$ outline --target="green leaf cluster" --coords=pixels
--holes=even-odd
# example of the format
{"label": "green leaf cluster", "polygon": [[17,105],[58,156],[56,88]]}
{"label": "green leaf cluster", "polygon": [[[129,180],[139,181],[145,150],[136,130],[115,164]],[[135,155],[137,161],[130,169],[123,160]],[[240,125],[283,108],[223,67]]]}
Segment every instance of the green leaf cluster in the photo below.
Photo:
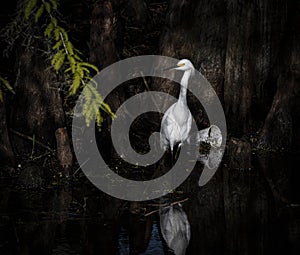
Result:
{"label": "green leaf cluster", "polygon": [[[59,26],[58,21],[54,16],[54,14],[59,4],[59,0],[48,0],[50,1],[42,0],[28,0],[24,10],[25,17],[28,19],[33,16],[35,22],[38,22],[40,18],[46,11],[50,18],[50,22],[46,27],[44,31],[44,35],[49,41],[53,42],[52,49],[53,53],[51,57],[51,65],[58,74],[62,73],[72,78],[72,82],[69,88],[69,95],[75,95],[83,88],[84,98],[85,100],[83,113],[86,118],[86,124],[89,125],[94,118],[98,126],[100,126],[102,119],[99,109],[101,109],[108,113],[113,117],[114,116],[110,108],[103,100],[97,89],[97,84],[92,81],[91,72],[100,72],[96,66],[84,61],[81,56],[81,52],[75,48],[69,39],[68,34],[63,27]],[[59,71],[63,70],[63,72]]]}
{"label": "green leaf cluster", "polygon": [[28,19],[33,13],[34,15],[34,19],[36,23],[44,13],[44,11],[51,15],[52,9],[55,10],[57,10],[58,5],[58,1],[56,0],[51,0],[47,1],[41,0],[43,1],[33,0],[29,0],[26,5],[24,11],[25,18]]}
{"label": "green leaf cluster", "polygon": [[96,122],[99,128],[102,121],[101,112],[100,114],[99,108],[108,113],[112,116],[114,117],[114,115],[109,106],[105,103],[104,102],[95,85],[97,85],[95,81],[91,80],[84,88],[83,93],[85,101],[83,108],[83,114],[84,114],[86,118],[86,123],[88,127],[93,120],[95,116],[96,118]]}

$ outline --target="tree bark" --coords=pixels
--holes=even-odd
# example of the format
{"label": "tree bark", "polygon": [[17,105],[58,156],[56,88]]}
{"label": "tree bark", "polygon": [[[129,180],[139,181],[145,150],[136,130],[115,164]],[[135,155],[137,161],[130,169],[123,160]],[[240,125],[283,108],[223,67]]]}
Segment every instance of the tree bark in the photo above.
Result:
{"label": "tree bark", "polygon": [[73,155],[70,147],[69,136],[68,138],[67,128],[65,127],[63,128],[58,128],[55,132],[57,147],[57,157],[60,163],[60,165],[64,171],[67,176],[68,176],[71,170],[71,168],[73,164]]}
{"label": "tree bark", "polygon": [[116,34],[116,17],[114,12],[113,7],[112,1],[97,1],[94,6],[92,13],[91,23],[90,38],[90,62],[96,65],[101,69],[117,61],[119,57],[115,44]]}
{"label": "tree bark", "polygon": [[300,37],[300,29],[298,25],[300,21],[298,13],[300,7],[299,3],[289,2],[289,18],[287,26],[286,39],[286,43],[280,59],[281,64],[281,70],[277,82],[277,90],[270,109],[259,137],[258,144],[261,147],[270,147],[276,149],[291,149],[293,146],[299,149],[299,145],[293,142],[299,140],[299,104],[300,92],[299,88],[300,84],[300,47],[299,43]]}
{"label": "tree bark", "polygon": [[239,136],[251,130],[251,127],[255,126],[256,122],[265,118],[266,110],[270,103],[270,95],[273,89],[271,73],[278,55],[281,41],[281,35],[283,31],[286,20],[286,15],[287,1],[273,1],[269,0],[251,1],[243,1],[227,0],[228,34],[226,56],[225,78],[224,91],[224,104],[230,131]]}
{"label": "tree bark", "polygon": [[[55,139],[55,131],[59,128],[65,127],[65,118],[57,82],[52,69],[45,63],[44,58],[39,50],[38,44],[35,48],[19,48],[19,54],[17,57],[18,69],[16,73],[19,73],[16,83],[16,94],[12,102],[10,121],[10,126],[16,131],[20,133],[34,138],[34,139],[51,148],[55,148],[55,143],[60,144],[60,141]],[[29,141],[19,136],[13,135],[12,140],[13,148],[16,153],[22,156],[32,153],[34,141]],[[70,143],[65,143],[65,148],[70,151]],[[60,162],[62,166],[64,163]]]}
{"label": "tree bark", "polygon": [[10,141],[8,133],[6,111],[5,102],[0,102],[0,156],[1,168],[5,166],[12,167],[14,167],[15,161],[14,153],[13,152]]}

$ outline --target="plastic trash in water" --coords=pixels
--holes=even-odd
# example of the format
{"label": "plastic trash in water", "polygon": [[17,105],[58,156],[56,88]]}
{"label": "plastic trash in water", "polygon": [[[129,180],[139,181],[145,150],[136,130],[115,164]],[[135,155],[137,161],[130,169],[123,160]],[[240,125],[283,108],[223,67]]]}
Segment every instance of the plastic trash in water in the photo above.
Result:
{"label": "plastic trash in water", "polygon": [[222,159],[222,150],[219,148],[211,148],[209,154],[200,154],[198,160],[200,161],[206,166],[210,169],[216,169],[219,165]]}
{"label": "plastic trash in water", "polygon": [[222,159],[223,153],[223,149],[221,148],[222,142],[222,134],[220,129],[216,125],[212,125],[202,130],[198,131],[196,139],[197,142],[200,146],[200,143],[206,143],[210,145],[209,151],[200,153],[198,159],[201,162],[208,168],[204,169],[199,179],[198,186],[203,186],[212,178],[220,164]]}
{"label": "plastic trash in water", "polygon": [[220,129],[216,125],[212,125],[207,128],[198,131],[196,141],[197,139],[197,143],[203,142],[208,143],[213,147],[216,148],[220,147],[222,143],[222,134]]}

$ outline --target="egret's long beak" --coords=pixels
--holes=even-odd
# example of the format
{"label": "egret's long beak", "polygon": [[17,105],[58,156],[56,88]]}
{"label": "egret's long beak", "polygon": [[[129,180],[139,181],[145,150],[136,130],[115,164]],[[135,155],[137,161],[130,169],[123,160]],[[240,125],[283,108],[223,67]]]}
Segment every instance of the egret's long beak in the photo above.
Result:
{"label": "egret's long beak", "polygon": [[173,66],[163,69],[163,71],[165,71],[173,69],[179,67],[176,65],[174,66]]}

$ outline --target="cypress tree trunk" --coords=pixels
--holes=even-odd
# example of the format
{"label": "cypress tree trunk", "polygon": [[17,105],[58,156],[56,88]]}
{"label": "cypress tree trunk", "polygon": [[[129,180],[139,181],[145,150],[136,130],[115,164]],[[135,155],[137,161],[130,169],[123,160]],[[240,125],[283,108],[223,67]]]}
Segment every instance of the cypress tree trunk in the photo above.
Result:
{"label": "cypress tree trunk", "polygon": [[113,63],[118,59],[118,55],[117,50],[115,44],[115,34],[116,28],[115,24],[116,20],[115,14],[113,9],[113,5],[111,1],[97,1],[94,5],[92,12],[91,22],[90,39],[90,62],[96,65],[101,69]]}
{"label": "cypress tree trunk", "polygon": [[[13,152],[10,140],[9,133],[8,121],[9,113],[7,107],[8,97],[10,96],[10,92],[3,95],[4,100],[0,102],[0,166],[1,170],[0,171],[0,176],[3,169],[4,170],[12,170],[15,165],[15,156]],[[0,55],[0,70],[1,74],[0,75],[10,81],[11,85],[11,76],[15,75],[11,71],[12,61],[6,57],[3,51],[7,46],[5,41],[1,37],[0,43],[0,47],[2,51]],[[14,1],[7,2],[6,7],[0,10],[0,25],[2,32],[2,37],[5,32],[3,28],[8,25],[7,13],[11,13],[15,10],[15,5]],[[2,89],[4,88],[0,85]]]}
{"label": "cypress tree trunk", "polygon": [[[118,13],[113,2],[109,0],[99,0],[101,1],[96,1],[93,7],[91,17],[90,40],[90,62],[98,67],[100,70],[116,62],[119,58],[120,54],[120,50],[117,46],[117,39],[119,35],[118,30],[120,26]],[[107,148],[101,154],[110,158],[114,155],[114,151],[112,147],[110,136],[111,117],[104,115],[104,120],[102,124],[102,131],[99,135],[98,139],[101,143],[102,148]],[[112,111],[115,112],[121,103],[124,93],[123,89],[119,89],[114,91],[107,97],[106,101],[109,105]],[[99,84],[99,86],[105,86],[105,84]],[[116,72],[111,75],[118,75]]]}
{"label": "cypress tree trunk", "polygon": [[291,1],[289,4],[289,18],[286,29],[284,47],[279,60],[280,64],[280,72],[277,81],[277,90],[270,109],[267,116],[258,141],[259,145],[263,147],[269,147],[277,149],[289,149],[293,147],[297,149],[300,147],[297,143],[299,140],[299,131],[300,127],[299,122],[299,104],[300,92],[299,88],[300,84],[300,47],[299,43],[300,37],[300,29],[298,25],[300,21],[299,13],[300,5],[299,3],[295,3]]}
{"label": "cypress tree trunk", "polygon": [[0,156],[1,168],[5,166],[10,167],[14,167],[15,160],[14,155],[8,134],[7,123],[6,111],[5,102],[0,102]]}
{"label": "cypress tree trunk", "polygon": [[266,115],[266,110],[270,104],[274,88],[274,79],[271,74],[278,75],[273,70],[278,56],[281,37],[286,21],[286,15],[287,1],[281,1],[262,0],[258,1],[245,1],[227,0],[227,7],[228,33],[226,55],[225,80],[224,89],[224,103],[229,129],[235,134],[240,136],[249,131],[261,120],[262,122]]}
{"label": "cypress tree trunk", "polygon": [[[14,130],[12,142],[14,151],[21,156],[32,154],[34,147],[36,151],[40,153],[43,148],[49,147],[53,149],[56,147],[56,143],[61,144],[59,137],[56,142],[55,133],[56,130],[65,126],[65,120],[61,97],[60,96],[57,83],[54,74],[51,69],[46,63],[37,44],[35,48],[20,48],[17,58],[19,76],[17,77],[16,88],[16,94],[13,100],[10,119],[10,127]],[[70,168],[72,164],[72,154],[70,148],[70,144],[66,142],[63,150],[66,155],[64,162],[58,162],[65,170]],[[17,132],[24,136],[16,136]],[[33,139],[26,139],[26,136]],[[37,141],[35,145],[33,140]]]}
{"label": "cypress tree trunk", "polygon": [[[120,55],[116,46],[117,37],[118,35],[117,31],[118,27],[117,23],[119,22],[115,11],[113,8],[113,1],[97,1],[94,5],[92,12],[91,20],[90,39],[90,62],[97,66],[100,70],[114,63],[118,60]],[[109,100],[109,105],[114,112],[118,107],[120,103],[120,96],[118,91],[113,92]],[[100,84],[101,87],[106,85]]]}

